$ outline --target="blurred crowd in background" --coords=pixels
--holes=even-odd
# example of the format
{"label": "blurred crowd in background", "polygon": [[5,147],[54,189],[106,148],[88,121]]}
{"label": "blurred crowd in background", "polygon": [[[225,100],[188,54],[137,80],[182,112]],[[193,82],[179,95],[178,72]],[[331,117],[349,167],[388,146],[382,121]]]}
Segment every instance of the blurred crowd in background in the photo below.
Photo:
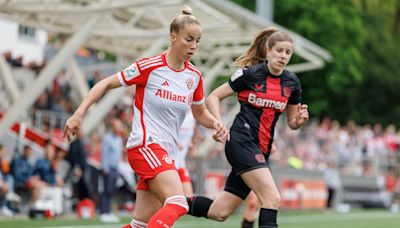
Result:
{"label": "blurred crowd in background", "polygon": [[[101,175],[103,166],[102,155],[104,151],[104,137],[113,121],[118,120],[120,123],[116,132],[125,142],[129,135],[133,113],[132,103],[135,92],[133,88],[128,90],[117,106],[113,108],[104,121],[104,125],[86,137],[80,135],[75,140],[79,141],[79,147],[65,147],[53,142],[62,142],[62,131],[63,124],[76,107],[76,96],[71,88],[70,79],[64,69],[58,75],[50,86],[38,98],[30,110],[27,126],[33,128],[46,138],[47,142],[41,154],[32,158],[32,147],[28,144],[23,145],[22,150],[0,146],[0,161],[1,168],[0,191],[1,215],[10,217],[22,213],[29,213],[38,198],[38,192],[41,188],[54,187],[61,189],[63,196],[73,199],[70,210],[76,210],[79,202],[87,198],[92,200],[98,209],[100,209],[103,188],[101,184],[88,186],[91,177],[85,177],[85,170],[94,169]],[[275,143],[277,150],[271,156],[272,166],[278,166],[322,172],[332,167],[342,175],[363,176],[381,176],[385,178],[385,184],[388,192],[400,194],[399,166],[400,162],[400,130],[393,125],[383,126],[378,123],[368,124],[361,126],[351,121],[345,124],[326,118],[320,120],[311,118],[310,122],[299,131],[291,131],[282,121],[286,121],[283,117],[278,124],[275,134]],[[120,211],[132,211],[135,191],[135,177],[129,166],[124,151],[121,151],[118,168],[121,181],[117,185],[117,195],[124,200],[117,204]],[[229,169],[224,154],[224,145],[218,143],[206,156],[206,160],[220,169]],[[15,57],[7,52],[2,53],[9,64],[14,68],[25,68],[37,74],[47,63],[30,63],[23,66],[21,57]],[[197,146],[211,134],[201,127],[196,134],[196,146],[191,148],[188,159],[192,177],[196,181],[195,164]],[[108,74],[97,69],[87,73],[87,83],[90,88]],[[85,48],[85,54],[77,57],[84,61],[101,62],[96,53]],[[50,44],[46,53],[55,53],[54,48]],[[114,221],[118,218],[110,216],[104,220]],[[230,108],[228,103],[226,110]]]}

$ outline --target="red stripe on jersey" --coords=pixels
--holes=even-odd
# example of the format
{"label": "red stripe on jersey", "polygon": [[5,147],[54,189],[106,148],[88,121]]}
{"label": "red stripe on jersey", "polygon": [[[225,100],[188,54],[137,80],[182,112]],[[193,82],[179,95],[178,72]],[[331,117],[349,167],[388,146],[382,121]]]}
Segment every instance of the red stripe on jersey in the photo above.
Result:
{"label": "red stripe on jersey", "polygon": [[[271,134],[273,130],[273,127],[276,116],[277,109],[273,108],[263,108],[263,111],[260,118],[259,132],[258,134],[260,146],[260,147],[263,153],[267,152],[269,143],[270,143],[272,136]],[[266,93],[271,95],[275,93],[273,92],[281,91],[280,78],[277,78],[267,77],[266,82]]]}
{"label": "red stripe on jersey", "polygon": [[187,63],[189,63],[187,68],[190,70],[195,72],[195,74],[196,72],[198,76],[201,77],[201,73],[200,72],[194,65],[189,62]]}
{"label": "red stripe on jersey", "polygon": [[193,101],[196,102],[202,101],[204,99],[204,95],[203,82],[201,76],[200,78],[199,83],[195,91],[194,92],[193,97]]}
{"label": "red stripe on jersey", "polygon": [[[142,144],[145,145],[146,141],[146,130],[144,120],[144,111],[143,106],[144,96],[145,90],[147,83],[149,77],[147,76],[144,81],[143,86],[137,86],[136,90],[135,101],[135,105],[138,110],[139,110],[140,114],[140,120],[143,133],[143,139]],[[150,72],[147,72],[147,74],[150,74]]]}
{"label": "red stripe on jersey", "polygon": [[238,100],[241,101],[248,103],[246,102],[248,102],[248,98],[250,91],[248,90],[242,90],[244,91],[240,91],[238,94]]}
{"label": "red stripe on jersey", "polygon": [[145,86],[141,86],[136,88],[135,103],[135,107],[139,110],[140,114],[140,121],[143,133],[143,143],[141,144],[145,145],[146,139],[146,130],[144,122],[144,115],[143,104],[144,96]]}
{"label": "red stripe on jersey", "polygon": [[203,81],[201,75],[200,71],[198,71],[196,67],[192,64],[189,61],[186,68],[194,72],[198,75],[199,79],[199,83],[195,91],[193,96],[193,100],[194,102],[201,101],[204,97]]}
{"label": "red stripe on jersey", "polygon": [[266,109],[263,109],[263,111],[260,117],[259,128],[258,136],[259,140],[259,145],[261,149],[262,152],[265,153],[267,152],[269,143],[271,139],[271,127],[275,115],[270,116],[272,112],[270,111],[266,111]]}

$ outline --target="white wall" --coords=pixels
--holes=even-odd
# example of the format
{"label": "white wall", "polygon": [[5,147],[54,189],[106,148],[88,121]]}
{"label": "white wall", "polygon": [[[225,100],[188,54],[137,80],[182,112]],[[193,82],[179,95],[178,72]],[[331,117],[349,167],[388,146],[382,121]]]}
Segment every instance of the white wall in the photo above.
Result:
{"label": "white wall", "polygon": [[0,53],[3,53],[7,51],[12,51],[12,57],[16,58],[23,55],[23,64],[26,64],[35,60],[38,64],[42,63],[44,56],[44,52],[45,46],[47,42],[48,35],[46,31],[42,29],[36,29],[35,33],[35,37],[31,38],[21,37],[19,34],[19,27],[18,23],[0,18]]}

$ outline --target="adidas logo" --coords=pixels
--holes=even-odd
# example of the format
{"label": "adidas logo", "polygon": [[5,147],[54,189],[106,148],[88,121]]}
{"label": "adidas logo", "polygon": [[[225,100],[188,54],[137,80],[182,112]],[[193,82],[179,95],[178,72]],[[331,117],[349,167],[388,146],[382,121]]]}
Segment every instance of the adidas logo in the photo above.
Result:
{"label": "adidas logo", "polygon": [[165,81],[160,85],[165,86],[169,86],[169,85],[168,81]]}

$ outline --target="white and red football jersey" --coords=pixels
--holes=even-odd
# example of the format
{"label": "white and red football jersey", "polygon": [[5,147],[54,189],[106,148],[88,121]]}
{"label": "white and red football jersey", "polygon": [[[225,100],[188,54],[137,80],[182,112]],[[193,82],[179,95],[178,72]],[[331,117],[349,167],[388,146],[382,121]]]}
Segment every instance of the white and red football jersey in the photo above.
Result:
{"label": "white and red football jersey", "polygon": [[200,73],[189,61],[185,62],[185,69],[177,71],[169,67],[166,61],[165,53],[150,58],[146,58],[139,60],[120,72],[117,76],[122,86],[136,85],[136,94],[134,102],[134,115],[132,125],[132,129],[127,144],[128,148],[155,143],[157,143],[165,149],[173,159],[176,157],[179,128],[192,104],[198,105],[204,103],[204,98],[202,78]]}

